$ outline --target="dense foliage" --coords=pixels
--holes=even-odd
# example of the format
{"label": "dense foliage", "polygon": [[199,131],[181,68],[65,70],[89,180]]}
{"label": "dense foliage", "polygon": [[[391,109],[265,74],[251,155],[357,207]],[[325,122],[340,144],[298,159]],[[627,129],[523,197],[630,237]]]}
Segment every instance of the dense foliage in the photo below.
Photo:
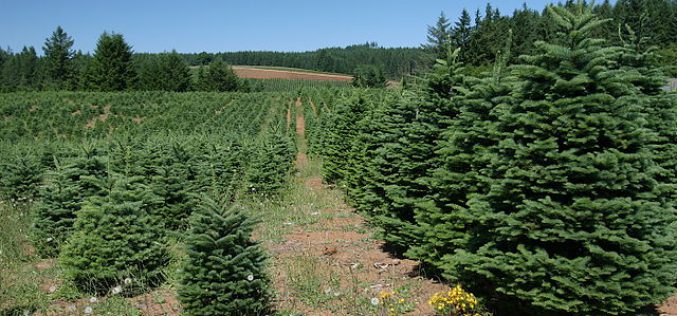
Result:
{"label": "dense foliage", "polygon": [[164,236],[165,232],[159,224],[158,219],[151,216],[150,210],[157,201],[150,190],[142,184],[142,179],[109,174],[106,180],[97,181],[104,193],[103,197],[91,196],[76,214],[74,225],[74,232],[62,248],[61,261],[66,271],[66,276],[80,288],[89,293],[107,293],[117,286],[127,283],[125,289],[130,294],[143,290],[162,281],[162,268],[168,263],[168,256]]}
{"label": "dense foliage", "polygon": [[187,241],[188,259],[184,266],[184,276],[178,293],[185,315],[265,315],[269,308],[270,293],[269,280],[265,272],[266,255],[260,245],[251,238],[255,222],[246,216],[242,209],[222,205],[205,197],[193,215]]}
{"label": "dense foliage", "polygon": [[[290,94],[180,93],[122,93],[28,92],[0,94],[0,128],[4,136],[0,142],[2,166],[0,177],[0,202],[27,206],[34,221],[29,234],[41,257],[58,257],[66,280],[78,288],[81,293],[135,295],[163,282],[169,261],[177,260],[168,250],[168,241],[182,240],[190,225],[189,219],[202,203],[201,194],[219,199],[229,197],[226,207],[250,196],[252,186],[260,189],[253,194],[263,197],[272,196],[284,187],[292,168],[295,146],[292,129],[285,127],[283,114],[292,98]],[[263,289],[267,280],[260,270],[252,271],[258,278],[259,289]],[[235,250],[235,244],[248,247],[249,237],[233,241],[228,248]],[[242,232],[252,229],[243,222]]]}
{"label": "dense foliage", "polygon": [[677,181],[673,174],[675,159],[674,132],[677,95],[661,92],[662,78],[653,49],[631,44],[637,37],[629,30],[621,46],[597,37],[607,22],[593,13],[596,8],[580,4],[548,8],[547,14],[554,21],[551,40],[534,42],[533,54],[521,56],[518,63],[507,68],[511,45],[502,49],[504,57],[498,56],[493,72],[479,78],[467,75],[456,61],[464,59],[462,51],[447,50],[434,69],[416,86],[398,95],[381,92],[361,93],[334,101],[330,112],[322,112],[318,128],[312,132],[311,148],[324,157],[327,179],[344,187],[353,206],[369,215],[373,223],[382,229],[384,238],[398,250],[433,267],[449,280],[459,282],[484,297],[500,315],[637,315],[646,312],[674,292],[677,261],[675,194]]}

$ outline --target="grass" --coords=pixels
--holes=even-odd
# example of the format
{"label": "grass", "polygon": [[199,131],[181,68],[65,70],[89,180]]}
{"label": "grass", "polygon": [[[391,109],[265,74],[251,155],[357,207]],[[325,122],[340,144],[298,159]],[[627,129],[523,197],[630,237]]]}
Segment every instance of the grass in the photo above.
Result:
{"label": "grass", "polygon": [[30,225],[29,205],[23,204],[16,204],[5,201],[0,201],[0,315],[23,315],[26,311],[30,312],[43,308],[48,303],[49,298],[45,293],[41,292],[39,287],[44,277],[44,272],[37,271],[33,266],[37,259],[34,255],[26,236]]}
{"label": "grass", "polygon": [[321,162],[311,159],[307,167],[297,171],[297,175],[291,182],[289,187],[281,192],[277,199],[245,202],[244,207],[249,210],[252,215],[258,217],[261,222],[257,229],[257,240],[270,241],[277,243],[284,242],[282,237],[290,232],[296,227],[301,227],[315,224],[321,219],[330,219],[337,215],[324,213],[323,210],[334,208],[338,205],[342,205],[342,194],[335,190],[311,190],[305,183],[310,180],[317,177],[321,169]]}
{"label": "grass", "polygon": [[[36,256],[28,238],[31,220],[30,205],[9,203],[1,200],[0,205],[0,315],[4,316],[15,315],[23,315],[37,311],[59,311],[66,314],[75,313],[71,309],[81,312],[86,306],[91,305],[94,315],[141,315],[140,311],[127,299],[120,296],[103,297],[94,304],[86,304],[91,295],[81,292],[71,283],[63,279],[63,271],[57,261],[41,259]],[[180,266],[185,254],[181,239],[170,239],[168,248],[170,253],[170,263],[165,269],[166,282],[158,289],[173,291],[178,285],[180,278]],[[155,295],[157,300],[164,300],[162,296]]]}

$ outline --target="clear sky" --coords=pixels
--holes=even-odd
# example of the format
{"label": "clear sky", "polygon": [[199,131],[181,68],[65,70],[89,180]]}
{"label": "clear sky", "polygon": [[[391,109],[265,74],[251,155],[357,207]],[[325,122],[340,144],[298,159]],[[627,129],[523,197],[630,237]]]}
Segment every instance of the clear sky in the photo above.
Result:
{"label": "clear sky", "polygon": [[[87,52],[93,51],[99,36],[104,31],[121,33],[136,52],[159,52],[175,49],[180,52],[214,52],[248,50],[302,51],[333,46],[343,46],[374,41],[385,47],[417,46],[425,40],[427,25],[433,25],[442,10],[453,20],[457,19],[462,9],[467,8],[473,16],[478,7],[483,12],[487,1],[457,0],[312,0],[250,0],[212,1],[200,0],[186,1],[164,0],[0,0],[0,47],[19,51],[23,45],[34,46],[41,54],[44,41],[59,24],[75,39],[75,48]],[[541,10],[549,0],[504,0],[490,2],[504,13],[510,13],[525,2],[532,8]]]}

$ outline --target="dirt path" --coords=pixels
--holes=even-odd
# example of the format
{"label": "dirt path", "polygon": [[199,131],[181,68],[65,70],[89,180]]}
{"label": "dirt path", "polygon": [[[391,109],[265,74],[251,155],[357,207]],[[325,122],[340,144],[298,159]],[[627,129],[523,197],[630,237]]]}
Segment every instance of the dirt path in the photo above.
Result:
{"label": "dirt path", "polygon": [[382,250],[383,242],[372,238],[371,228],[367,226],[364,219],[343,202],[343,196],[340,191],[324,185],[321,176],[321,162],[306,156],[305,123],[302,100],[297,99],[295,103],[296,109],[296,120],[299,152],[297,156],[297,174],[290,193],[284,199],[289,201],[288,206],[276,213],[278,217],[264,225],[268,225],[268,231],[260,233],[260,238],[273,257],[272,268],[275,289],[278,294],[275,304],[278,311],[300,312],[304,315],[386,315],[383,304],[371,304],[382,292],[397,291],[399,307],[409,315],[433,315],[426,301],[434,292],[446,290],[445,286],[418,276],[417,262],[395,258]]}

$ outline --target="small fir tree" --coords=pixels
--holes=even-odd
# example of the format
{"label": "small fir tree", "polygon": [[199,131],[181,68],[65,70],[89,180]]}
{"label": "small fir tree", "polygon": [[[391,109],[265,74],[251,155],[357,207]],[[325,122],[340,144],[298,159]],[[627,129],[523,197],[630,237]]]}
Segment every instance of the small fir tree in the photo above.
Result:
{"label": "small fir tree", "polygon": [[168,263],[168,254],[165,246],[164,231],[150,213],[149,207],[157,204],[156,199],[142,182],[140,178],[128,178],[112,175],[106,181],[96,181],[107,194],[103,197],[92,198],[85,202],[82,208],[77,214],[73,232],[62,250],[60,259],[66,271],[65,276],[74,282],[78,288],[89,293],[99,294],[106,293],[116,286],[122,286],[125,294],[132,295],[158,284],[163,280],[162,268]]}
{"label": "small fir tree", "polygon": [[208,198],[203,198],[201,205],[193,214],[190,231],[186,241],[188,257],[183,269],[184,273],[178,293],[185,315],[266,315],[269,310],[269,279],[265,272],[266,256],[260,245],[251,238],[255,222],[246,216],[243,210],[231,205],[221,205]]}

